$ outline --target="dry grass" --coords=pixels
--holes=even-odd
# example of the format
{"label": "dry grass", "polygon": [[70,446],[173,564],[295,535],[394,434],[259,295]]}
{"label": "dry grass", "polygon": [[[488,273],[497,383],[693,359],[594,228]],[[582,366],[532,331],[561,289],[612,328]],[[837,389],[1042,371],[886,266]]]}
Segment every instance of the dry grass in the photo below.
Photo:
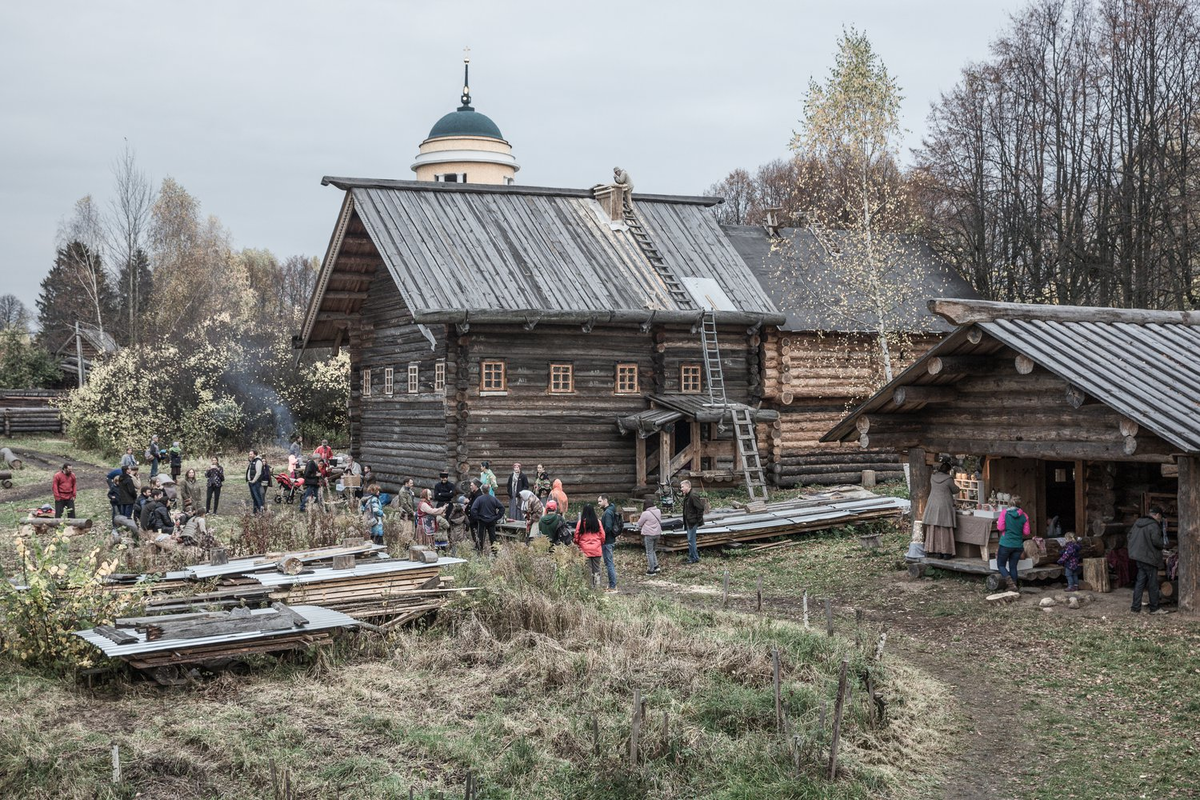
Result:
{"label": "dry grass", "polygon": [[[460,794],[468,769],[480,777],[483,798],[862,798],[895,795],[933,771],[948,722],[937,709],[938,689],[912,670],[889,662],[878,673],[891,701],[887,725],[871,725],[862,686],[854,680],[844,728],[844,776],[832,784],[820,777],[815,745],[798,774],[774,726],[770,653],[777,646],[783,657],[786,700],[797,726],[815,739],[819,706],[833,697],[837,664],[847,655],[856,676],[867,661],[850,640],[813,635],[793,624],[729,612],[700,611],[659,599],[597,596],[586,587],[580,558],[565,550],[547,554],[524,548],[506,548],[497,559],[466,564],[458,580],[483,587],[451,607],[431,629],[404,632],[387,641],[353,636],[307,665],[261,663],[251,679],[224,679],[182,692],[122,684],[94,694],[9,668],[0,668],[0,713],[14,722],[0,731],[0,796],[39,798],[130,797],[157,798],[259,798],[271,795],[270,763],[289,770],[298,797],[406,797],[411,786],[419,797]],[[635,686],[645,694],[649,715],[642,734],[644,761],[634,770],[627,765],[630,705]],[[125,782],[117,788],[107,784],[109,744],[122,745]]]}

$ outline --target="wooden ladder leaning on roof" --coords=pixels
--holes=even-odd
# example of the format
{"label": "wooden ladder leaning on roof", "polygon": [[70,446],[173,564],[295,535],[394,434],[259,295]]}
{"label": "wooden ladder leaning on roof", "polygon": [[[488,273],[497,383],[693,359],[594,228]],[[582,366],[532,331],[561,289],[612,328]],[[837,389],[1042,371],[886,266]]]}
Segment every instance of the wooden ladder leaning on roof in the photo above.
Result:
{"label": "wooden ladder leaning on roof", "polygon": [[694,308],[695,303],[690,294],[678,279],[659,251],[641,223],[633,208],[630,198],[630,192],[626,191],[622,201],[622,214],[630,233],[649,262],[663,282],[669,294],[681,309]]}
{"label": "wooden ladder leaning on roof", "polygon": [[726,409],[732,418],[738,454],[748,493],[751,501],[769,499],[751,409],[741,406],[733,409],[729,406],[724,383],[714,310],[706,310],[703,315],[701,327],[703,357],[711,404]]}

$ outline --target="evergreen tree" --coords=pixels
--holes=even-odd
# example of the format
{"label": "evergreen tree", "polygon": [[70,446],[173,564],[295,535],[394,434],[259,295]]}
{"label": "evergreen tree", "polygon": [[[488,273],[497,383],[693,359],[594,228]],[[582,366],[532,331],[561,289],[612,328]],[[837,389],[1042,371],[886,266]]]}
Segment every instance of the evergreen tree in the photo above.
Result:
{"label": "evergreen tree", "polygon": [[[100,326],[104,320],[112,317],[117,304],[114,293],[105,271],[91,267],[99,262],[99,255],[79,241],[72,241],[58,249],[54,264],[41,283],[41,292],[37,301],[40,342],[52,352],[72,334],[77,321]],[[82,287],[83,282],[91,282],[93,273],[102,316],[98,317],[96,309],[97,304]]]}

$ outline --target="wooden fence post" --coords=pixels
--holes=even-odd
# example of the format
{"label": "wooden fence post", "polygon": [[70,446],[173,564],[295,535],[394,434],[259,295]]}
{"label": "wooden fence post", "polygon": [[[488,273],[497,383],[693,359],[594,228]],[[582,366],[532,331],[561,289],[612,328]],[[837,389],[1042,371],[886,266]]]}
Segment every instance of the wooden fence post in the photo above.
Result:
{"label": "wooden fence post", "polygon": [[119,749],[119,745],[113,742],[111,752],[112,774],[112,784],[118,784],[121,782],[121,773]]}
{"label": "wooden fence post", "polygon": [[634,689],[633,706],[631,724],[630,744],[629,755],[631,768],[636,768],[638,755],[638,740],[641,724],[640,712],[642,703],[640,689]]}
{"label": "wooden fence post", "polygon": [[810,627],[807,589],[804,589],[802,594],[803,610],[803,621],[804,627],[807,631]]}
{"label": "wooden fence post", "polygon": [[773,688],[777,731],[782,730],[783,726],[783,718],[781,694],[781,666],[780,653],[777,646],[772,653],[773,677]]}
{"label": "wooden fence post", "polygon": [[727,607],[728,604],[729,571],[725,570],[723,577],[723,598],[722,603],[723,607]]}
{"label": "wooden fence post", "polygon": [[757,579],[756,598],[756,611],[762,611],[762,578],[760,574]]}
{"label": "wooden fence post", "polygon": [[833,717],[828,778],[832,780],[836,779],[837,759],[837,752],[839,744],[841,723],[847,683],[848,658],[843,658],[841,663],[838,686],[838,690]]}
{"label": "wooden fence post", "polygon": [[827,631],[827,635],[832,636],[834,632],[833,615],[831,601],[828,597],[823,600],[825,612]]}

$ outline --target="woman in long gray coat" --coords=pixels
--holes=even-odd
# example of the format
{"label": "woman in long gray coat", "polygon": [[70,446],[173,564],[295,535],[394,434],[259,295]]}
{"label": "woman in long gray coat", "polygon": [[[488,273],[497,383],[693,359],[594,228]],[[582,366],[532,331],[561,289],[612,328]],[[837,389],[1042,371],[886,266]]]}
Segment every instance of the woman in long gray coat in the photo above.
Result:
{"label": "woman in long gray coat", "polygon": [[954,497],[956,486],[950,473],[951,463],[943,460],[932,475],[929,495],[922,519],[925,538],[924,544],[926,555],[937,558],[953,558],[956,553],[954,535],[956,520]]}

